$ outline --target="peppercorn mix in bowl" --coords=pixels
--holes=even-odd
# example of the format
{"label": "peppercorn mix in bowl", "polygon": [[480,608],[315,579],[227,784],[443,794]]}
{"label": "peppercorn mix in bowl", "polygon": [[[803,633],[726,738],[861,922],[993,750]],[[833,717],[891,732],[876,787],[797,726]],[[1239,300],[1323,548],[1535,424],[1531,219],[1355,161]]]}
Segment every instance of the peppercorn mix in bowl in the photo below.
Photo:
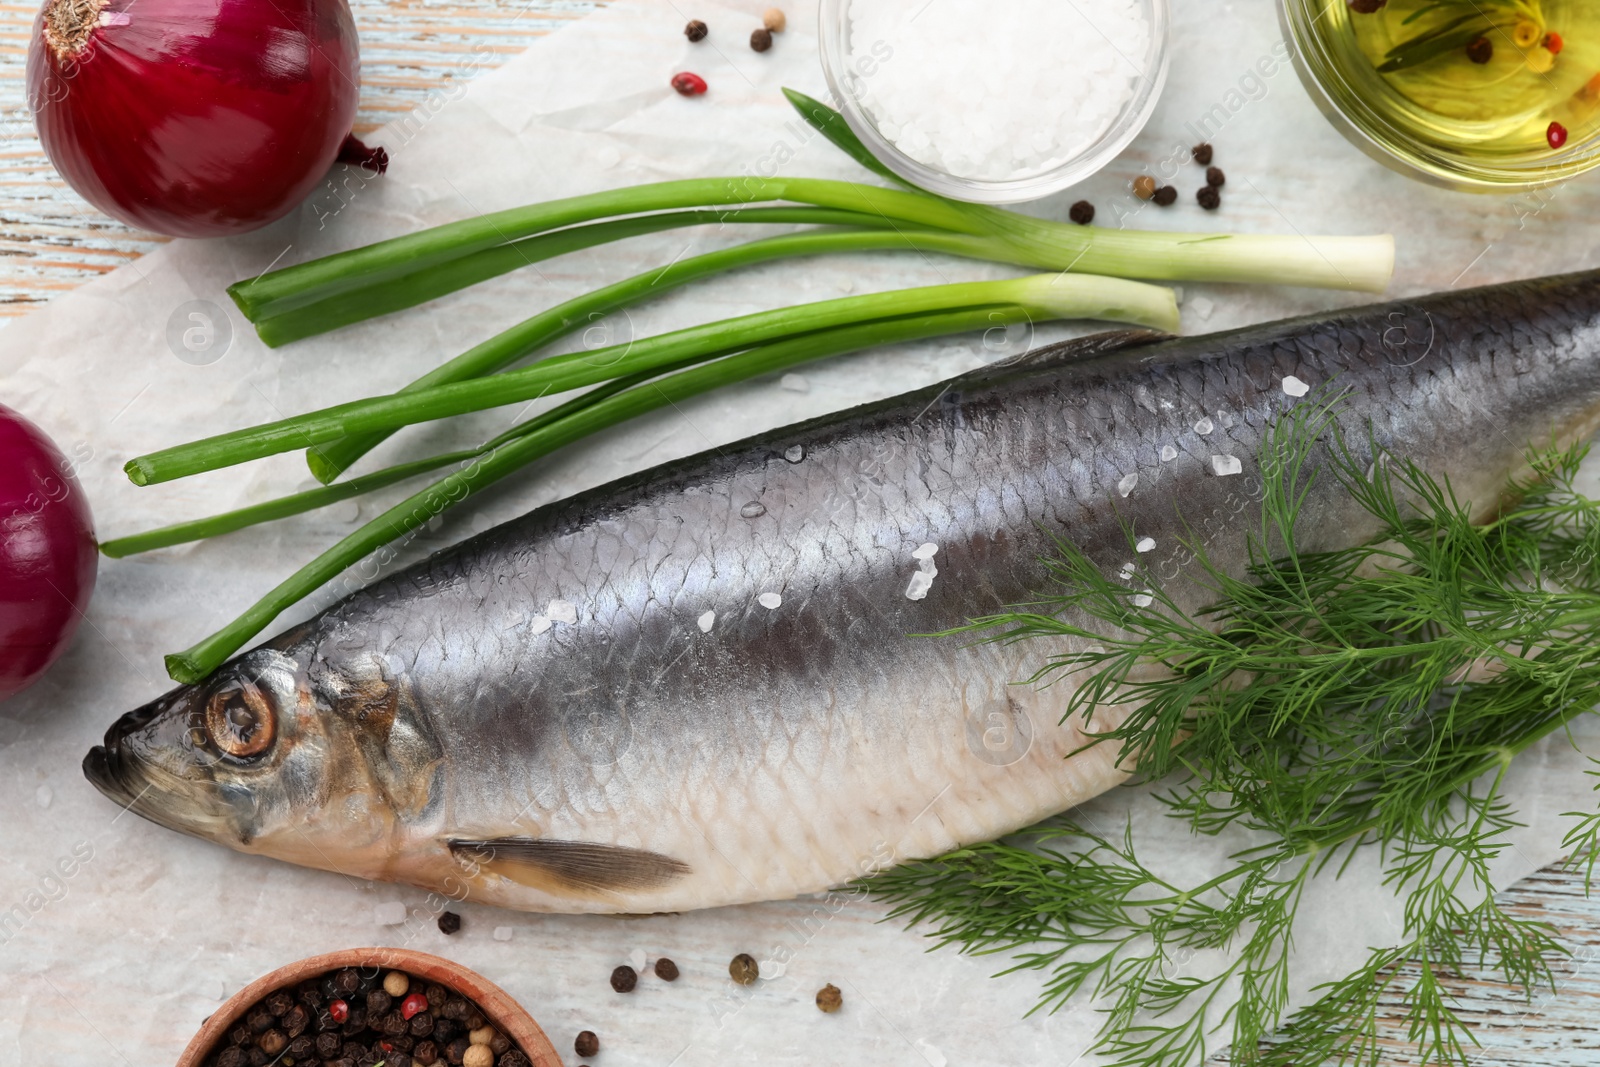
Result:
{"label": "peppercorn mix in bowl", "polygon": [[477,973],[443,958],[403,949],[363,947],[311,957],[275,970],[240,990],[204,1023],[178,1060],[178,1067],[375,1067],[381,1062],[385,1067],[560,1067],[561,1060],[534,1019],[504,992]]}
{"label": "peppercorn mix in bowl", "polygon": [[1375,159],[1408,176],[1447,187],[1477,192],[1517,192],[1565,180],[1600,165],[1600,5],[1590,0],[1279,0],[1279,15],[1299,76],[1317,105],[1341,133]]}
{"label": "peppercorn mix in bowl", "polygon": [[927,190],[961,200],[997,204],[1033,200],[1070,187],[1101,169],[1121,152],[1146,124],[1164,85],[1168,66],[1169,0],[1103,0],[1093,5],[1060,3],[1056,0],[939,0],[821,0],[820,35],[824,71],[846,121],[872,153],[899,176]]}

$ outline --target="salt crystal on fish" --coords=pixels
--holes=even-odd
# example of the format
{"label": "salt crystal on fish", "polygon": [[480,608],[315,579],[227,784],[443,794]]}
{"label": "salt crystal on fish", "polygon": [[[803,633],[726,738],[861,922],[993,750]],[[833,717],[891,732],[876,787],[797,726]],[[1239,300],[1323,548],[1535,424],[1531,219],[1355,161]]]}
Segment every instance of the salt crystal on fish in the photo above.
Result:
{"label": "salt crystal on fish", "polygon": [[1213,421],[1210,417],[1203,417],[1194,424],[1194,431],[1199,435],[1203,436],[1211,434],[1215,427]]}
{"label": "salt crystal on fish", "polygon": [[1132,473],[1122,478],[1117,484],[1116,489],[1119,495],[1124,498],[1128,497],[1137,485],[1139,477],[1137,473]]}
{"label": "salt crystal on fish", "polygon": [[715,610],[708,610],[699,616],[697,623],[700,630],[706,633],[710,632],[714,625],[716,617]]}
{"label": "salt crystal on fish", "polygon": [[376,905],[373,910],[373,918],[376,925],[385,926],[400,925],[406,921],[408,910],[406,905],[399,901],[390,901]]}
{"label": "salt crystal on fish", "polygon": [[757,599],[760,605],[770,610],[774,610],[781,606],[782,602],[782,598],[780,594],[772,592],[760,594]]}
{"label": "salt crystal on fish", "polygon": [[1174,460],[1178,457],[1178,450],[1173,446],[1169,444],[1162,446],[1160,453],[1160,458],[1162,462],[1170,462]]}
{"label": "salt crystal on fish", "polygon": [[938,544],[927,542],[920,545],[912,554],[912,558],[916,560],[930,560],[935,556],[938,551]]}
{"label": "salt crystal on fish", "polygon": [[1242,463],[1236,456],[1225,454],[1218,454],[1211,457],[1212,465],[1214,473],[1219,476],[1228,476],[1240,474],[1242,470]]}
{"label": "salt crystal on fish", "polygon": [[502,942],[508,942],[512,940],[514,932],[513,928],[509,926],[498,926],[494,928],[492,936],[494,940]]}
{"label": "salt crystal on fish", "polygon": [[912,575],[905,592],[906,598],[914,601],[924,599],[931,589],[935,575],[924,570],[920,570]]}
{"label": "salt crystal on fish", "polygon": [[802,375],[791,373],[783,375],[780,382],[781,386],[784,390],[802,394],[809,393],[810,389],[809,381]]}
{"label": "salt crystal on fish", "polygon": [[548,631],[552,628],[552,624],[550,620],[544,616],[540,615],[534,617],[530,623],[531,632],[535,635],[539,635]]}
{"label": "salt crystal on fish", "polygon": [[1285,377],[1281,383],[1283,392],[1288,396],[1297,398],[1305,396],[1311,387],[1296,376],[1291,375]]}
{"label": "salt crystal on fish", "polygon": [[784,454],[786,461],[793,464],[797,464],[803,461],[805,457],[806,451],[803,445],[797,444],[789,447]]}
{"label": "salt crystal on fish", "polygon": [[546,613],[551,621],[569,624],[575,624],[578,620],[576,607],[572,603],[558,599],[554,599],[549,602]]}
{"label": "salt crystal on fish", "polygon": [[1152,551],[1156,546],[1156,541],[1152,538],[1146,537],[1139,540],[1136,545],[1136,551],[1140,553],[1146,553]]}

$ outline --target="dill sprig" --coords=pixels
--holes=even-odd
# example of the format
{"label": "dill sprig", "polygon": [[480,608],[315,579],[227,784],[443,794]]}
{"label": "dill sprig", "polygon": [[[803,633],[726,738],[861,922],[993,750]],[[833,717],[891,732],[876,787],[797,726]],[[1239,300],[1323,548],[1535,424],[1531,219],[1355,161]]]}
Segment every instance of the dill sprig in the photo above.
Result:
{"label": "dill sprig", "polygon": [[[1300,405],[1271,428],[1260,456],[1265,486],[1260,529],[1249,532],[1249,573],[1237,578],[1210,562],[1200,537],[1187,538],[1196,566],[1180,580],[1201,583],[1212,606],[1189,616],[1153,573],[1107,575],[1072,544],[1060,541],[1048,595],[1021,610],[975,620],[967,630],[991,641],[1077,638],[1029,682],[1073,685],[1069,713],[1118,724],[1095,734],[1091,744],[1114,744],[1138,778],[1157,783],[1168,813],[1204,837],[1242,828],[1260,843],[1231,856],[1226,871],[1197,885],[1177,885],[1144,866],[1130,834],[1114,840],[1075,822],[1069,814],[1008,838],[889,870],[864,883],[909,923],[927,923],[938,945],[1013,957],[1005,972],[1036,970],[1045,980],[1037,1010],[1055,1010],[1080,993],[1098,999],[1106,1016],[1095,1050],[1128,1067],[1172,1067],[1199,1062],[1221,1034],[1239,1063],[1376,1063],[1379,1004],[1397,993],[1422,1063],[1464,1063],[1471,1040],[1456,1014],[1448,980],[1472,960],[1528,991],[1553,985],[1551,962],[1562,950],[1548,925],[1501,909],[1489,872],[1515,819],[1500,791],[1507,767],[1518,754],[1590,710],[1600,695],[1600,508],[1573,484],[1586,447],[1531,453],[1532,476],[1508,488],[1515,503],[1486,524],[1419,467],[1370,443],[1357,456],[1333,419],[1338,400]],[[1341,873],[1357,850],[1376,846],[1388,888],[1405,904],[1402,943],[1372,952],[1362,968],[1317,990],[1318,998],[1286,1022],[1295,912],[1312,879]],[[1380,536],[1348,551],[1299,551],[1296,533],[1311,484],[1329,476],[1379,522]],[[1590,867],[1600,850],[1600,814],[1570,813],[1578,820],[1566,843]],[[1184,973],[1176,965],[1203,950],[1226,950],[1226,963],[1211,977]]]}

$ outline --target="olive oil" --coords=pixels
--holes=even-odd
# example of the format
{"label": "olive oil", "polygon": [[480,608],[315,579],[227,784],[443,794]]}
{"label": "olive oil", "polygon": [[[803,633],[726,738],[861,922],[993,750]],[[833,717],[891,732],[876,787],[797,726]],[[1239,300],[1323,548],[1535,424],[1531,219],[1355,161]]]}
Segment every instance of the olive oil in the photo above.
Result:
{"label": "olive oil", "polygon": [[1481,190],[1514,190],[1567,178],[1600,162],[1600,0],[1390,0],[1380,6],[1347,0],[1280,0],[1285,26],[1295,47],[1297,66],[1319,104],[1348,136],[1386,162],[1437,182]]}

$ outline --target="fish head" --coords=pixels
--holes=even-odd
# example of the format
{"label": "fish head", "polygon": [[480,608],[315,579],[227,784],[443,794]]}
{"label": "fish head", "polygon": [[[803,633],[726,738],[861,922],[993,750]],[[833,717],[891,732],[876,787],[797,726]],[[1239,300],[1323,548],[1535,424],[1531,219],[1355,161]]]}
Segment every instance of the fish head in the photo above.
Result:
{"label": "fish head", "polygon": [[438,809],[439,746],[416,708],[410,685],[374,656],[335,656],[315,642],[284,641],[243,654],[200,683],[177,689],[121,717],[84,759],[85,776],[113,801],[162,826],[244,851],[363,877],[393,877],[391,859],[411,824]]}

